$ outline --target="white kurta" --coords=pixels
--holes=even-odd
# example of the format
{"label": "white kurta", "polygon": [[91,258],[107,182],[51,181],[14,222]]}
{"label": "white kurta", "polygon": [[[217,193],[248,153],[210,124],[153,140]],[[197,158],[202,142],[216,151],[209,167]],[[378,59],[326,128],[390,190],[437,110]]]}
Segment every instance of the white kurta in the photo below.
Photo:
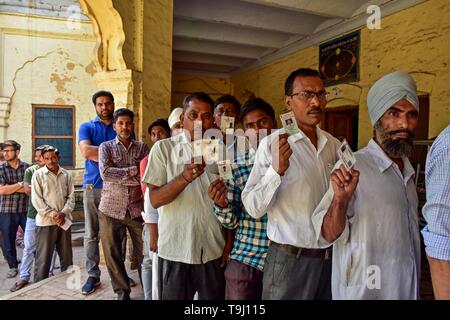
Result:
{"label": "white kurta", "polygon": [[[402,174],[397,166],[383,151],[375,141],[371,140],[366,147],[355,153],[356,160],[355,169],[360,171],[359,183],[348,207],[347,214],[347,223],[344,231],[334,243],[333,249],[332,290],[333,299],[417,299],[419,295],[420,251],[420,242],[418,220],[418,199],[413,179],[414,171],[408,159],[404,158],[404,169]],[[321,229],[324,218],[333,198],[333,192],[331,184],[329,190],[313,214],[313,222],[319,242],[326,242],[321,235]]]}

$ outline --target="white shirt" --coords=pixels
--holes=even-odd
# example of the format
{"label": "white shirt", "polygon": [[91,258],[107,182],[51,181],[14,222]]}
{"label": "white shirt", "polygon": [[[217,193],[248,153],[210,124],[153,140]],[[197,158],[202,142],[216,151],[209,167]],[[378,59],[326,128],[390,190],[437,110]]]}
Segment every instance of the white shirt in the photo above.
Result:
{"label": "white shirt", "polygon": [[[356,160],[355,169],[360,171],[359,183],[349,204],[347,212],[347,220],[345,230],[333,244],[332,279],[332,291],[333,299],[417,299],[419,291],[420,253],[420,242],[418,220],[418,199],[413,179],[414,171],[408,159],[403,159],[404,164],[403,175],[399,168],[385,153],[375,141],[371,140],[366,147],[355,153]],[[333,197],[333,191],[331,185],[326,195],[314,213],[313,222],[320,242],[327,243],[321,234],[322,223]]]}
{"label": "white shirt", "polygon": [[268,212],[268,222],[267,233],[270,240],[283,244],[289,244],[297,247],[310,248],[319,248],[311,220],[311,215],[328,189],[330,173],[337,159],[337,150],[340,145],[339,140],[317,127],[316,131],[318,139],[318,148],[316,149],[307,136],[302,132],[288,137],[288,141],[293,152],[289,160],[290,166],[282,177],[272,168],[272,163],[270,147],[271,142],[277,136],[284,133],[284,129],[280,129],[262,140],[256,154],[254,165],[242,194],[242,201],[249,214],[256,219]]}
{"label": "white shirt", "polygon": [[[219,177],[206,170],[203,174],[191,183],[170,203],[158,208],[159,216],[158,228],[159,233],[158,244],[158,255],[163,259],[191,264],[201,264],[221,257],[225,243],[220,223],[213,214],[213,201],[208,197],[208,186]],[[182,173],[185,161],[190,161],[192,154],[191,144],[183,133],[174,137],[158,141],[151,150],[149,156],[148,169],[142,181],[159,187],[166,184]]]}
{"label": "white shirt", "polygon": [[51,226],[56,225],[53,219],[56,213],[60,212],[64,213],[67,218],[72,219],[71,214],[75,206],[74,186],[72,176],[64,169],[60,167],[58,172],[56,175],[45,166],[36,171],[33,175],[31,183],[32,189],[31,199],[33,205],[37,211],[36,222],[36,226]]}

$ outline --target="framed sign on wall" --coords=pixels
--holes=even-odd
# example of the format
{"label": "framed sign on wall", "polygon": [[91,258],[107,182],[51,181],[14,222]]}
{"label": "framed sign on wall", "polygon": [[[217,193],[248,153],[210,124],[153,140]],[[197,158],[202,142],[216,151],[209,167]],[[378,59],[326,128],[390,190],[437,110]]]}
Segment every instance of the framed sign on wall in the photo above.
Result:
{"label": "framed sign on wall", "polygon": [[344,83],[359,81],[359,62],[360,40],[360,30],[348,34],[324,43],[319,46],[319,70],[321,78],[324,82],[325,86],[329,86]]}

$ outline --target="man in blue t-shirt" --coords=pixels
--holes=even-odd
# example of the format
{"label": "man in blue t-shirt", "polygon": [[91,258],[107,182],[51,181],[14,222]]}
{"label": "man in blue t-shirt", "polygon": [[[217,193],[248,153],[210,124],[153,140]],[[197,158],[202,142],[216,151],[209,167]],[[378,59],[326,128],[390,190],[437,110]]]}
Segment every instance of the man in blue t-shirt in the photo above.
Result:
{"label": "man in blue t-shirt", "polygon": [[86,268],[89,276],[86,282],[82,288],[82,294],[88,294],[93,293],[100,284],[99,253],[99,233],[98,206],[100,201],[103,182],[100,175],[98,163],[98,147],[103,142],[111,140],[116,137],[116,133],[113,129],[112,122],[115,105],[113,95],[107,91],[98,91],[93,95],[92,100],[96,110],[97,116],[92,120],[81,124],[79,130],[78,141],[81,154],[86,159],[85,164],[85,171],[83,187],[83,197],[85,224],[84,246],[86,259]]}

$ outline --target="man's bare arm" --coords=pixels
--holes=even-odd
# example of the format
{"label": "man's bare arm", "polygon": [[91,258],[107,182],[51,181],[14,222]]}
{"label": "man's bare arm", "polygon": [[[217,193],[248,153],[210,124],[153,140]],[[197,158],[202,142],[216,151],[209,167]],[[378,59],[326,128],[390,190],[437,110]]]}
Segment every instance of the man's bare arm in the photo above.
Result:
{"label": "man's bare arm", "polygon": [[97,146],[93,146],[91,145],[91,141],[87,140],[83,140],[79,142],[79,148],[82,155],[86,160],[90,160],[98,162],[98,151],[99,147]]}
{"label": "man's bare arm", "polygon": [[29,196],[31,196],[31,184],[27,183],[24,183],[23,190],[24,188],[24,193],[28,195]]}
{"label": "man's bare arm", "polygon": [[17,192],[24,192],[23,186],[17,183],[16,184],[8,185],[0,185],[0,194],[3,195],[9,195],[13,194]]}
{"label": "man's bare arm", "polygon": [[334,193],[334,196],[331,204],[324,218],[321,231],[324,239],[330,243],[334,242],[341,235],[345,228],[347,208],[359,181],[359,171],[352,169],[348,173],[344,168],[342,164],[340,168],[335,170],[331,175],[331,182]]}
{"label": "man's bare arm", "polygon": [[149,189],[150,193],[150,198],[152,206],[156,209],[171,202],[176,199],[181,192],[192,182],[204,172],[205,164],[187,164],[184,171],[169,182],[164,185],[160,187],[150,184],[148,184]]}

